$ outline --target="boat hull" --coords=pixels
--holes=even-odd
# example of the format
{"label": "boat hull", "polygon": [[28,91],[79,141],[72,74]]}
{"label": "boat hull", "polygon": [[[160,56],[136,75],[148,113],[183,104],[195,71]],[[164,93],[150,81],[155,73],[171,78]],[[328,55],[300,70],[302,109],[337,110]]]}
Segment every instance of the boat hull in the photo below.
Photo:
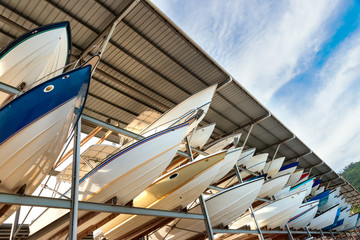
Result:
{"label": "boat hull", "polygon": [[[305,191],[298,193],[286,197],[269,204],[264,204],[254,209],[257,220],[260,227],[264,227],[266,226],[271,229],[279,227],[284,227],[284,226],[299,207],[305,196]],[[249,212],[231,224],[230,229],[237,229],[245,225],[249,225],[251,229],[256,229],[256,225],[251,216]]]}
{"label": "boat hull", "polygon": [[284,175],[271,179],[267,180],[263,185],[259,193],[258,197],[263,198],[271,197],[273,196],[283,188],[286,184],[289,178],[290,174],[286,174],[288,175]]}
{"label": "boat hull", "polygon": [[309,229],[319,230],[324,228],[334,223],[338,209],[338,206],[335,206],[329,209],[325,212],[315,217],[311,222],[309,226]]}
{"label": "boat hull", "polygon": [[[124,205],[129,202],[145,189],[160,175],[170,162],[175,155],[181,142],[185,135],[189,124],[182,124],[182,125],[166,130],[137,142],[126,148],[119,151],[106,159],[80,180],[79,187],[79,200],[95,202],[105,202],[114,197],[117,197],[117,204]],[[63,228],[69,223],[63,221],[62,224],[51,231],[41,230],[59,224],[58,218],[69,212],[68,210],[58,209],[48,209],[37,219],[30,225],[30,230],[32,235],[32,239],[40,238],[51,238],[57,234]],[[86,228],[85,222],[79,229]],[[85,213],[79,213],[79,217],[85,216]],[[110,214],[102,214],[99,218],[106,216]]]}
{"label": "boat hull", "polygon": [[[151,186],[134,199],[133,204],[136,207],[141,207],[168,210],[172,210],[180,206],[186,206],[197,198],[209,185],[213,180],[218,171],[218,166],[223,160],[225,156],[225,152],[221,152],[190,163],[172,171],[156,180]],[[145,231],[144,226],[157,219],[156,217],[133,215],[135,216],[123,215],[119,215],[119,216],[110,221],[94,232],[95,239],[100,239],[104,236],[111,239],[124,238],[130,238],[133,234],[138,235]]]}
{"label": "boat hull", "polygon": [[[69,57],[71,45],[71,37],[69,23],[67,22],[61,22],[34,29],[18,38],[0,53],[0,81],[6,84],[14,87],[18,87],[20,83],[26,83],[25,87],[27,88],[33,85],[33,87],[62,73]],[[3,104],[10,95],[0,91],[0,105]],[[35,83],[39,78],[41,80]]]}
{"label": "boat hull", "polygon": [[280,169],[285,159],[285,157],[280,157],[282,158],[278,158],[271,161],[267,162],[263,170],[264,173],[267,174],[268,177],[272,177],[276,175]]}
{"label": "boat hull", "polygon": [[[1,175],[0,192],[16,193],[21,187],[26,185],[24,194],[32,194],[52,168],[55,161],[59,155],[70,132],[76,124],[84,104],[90,80],[90,66],[85,68],[75,70],[59,76],[30,90],[14,100],[0,110],[0,130],[2,133],[0,141],[0,155],[2,156],[0,162],[0,177]],[[17,207],[11,207],[13,208],[0,218],[0,222],[4,221]]]}
{"label": "boat hull", "polygon": [[159,118],[139,133],[144,136],[149,136],[155,133],[163,130],[180,124],[186,121],[196,114],[199,110],[203,110],[203,114],[199,117],[190,125],[188,129],[187,134],[191,132],[202,120],[205,116],[210,106],[212,98],[215,93],[218,84],[216,84],[206,88],[199,92],[191,96],[182,102],[166,112]]}
{"label": "boat hull", "polygon": [[309,202],[302,204],[296,212],[294,216],[291,217],[288,223],[288,226],[296,230],[304,228],[312,221],[316,214],[318,207],[319,201],[317,200],[315,201]]}
{"label": "boat hull", "polygon": [[[258,194],[263,183],[263,179],[256,179],[256,180],[237,185],[231,188],[225,190],[217,194],[206,200],[206,205],[212,226],[215,227],[221,224],[225,226],[227,225],[240,216],[247,210]],[[189,239],[197,235],[196,231],[199,232],[206,232],[205,226],[203,221],[187,219],[176,219],[172,222],[149,236],[151,240],[158,239],[163,239],[165,236],[180,240],[185,239]],[[188,212],[193,213],[202,214],[200,206],[198,205]],[[179,229],[179,228],[195,231],[193,232]],[[177,228],[171,228],[175,223]]]}

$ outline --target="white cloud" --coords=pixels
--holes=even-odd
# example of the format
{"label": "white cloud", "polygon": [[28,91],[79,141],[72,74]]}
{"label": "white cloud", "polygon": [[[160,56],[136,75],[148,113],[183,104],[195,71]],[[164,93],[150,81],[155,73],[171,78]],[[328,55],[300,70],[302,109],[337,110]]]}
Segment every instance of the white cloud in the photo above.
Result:
{"label": "white cloud", "polygon": [[341,7],[337,5],[338,1],[254,1],[238,1],[188,1],[183,4],[179,4],[175,1],[155,1],[175,22],[226,69],[247,89],[266,105],[276,91],[306,67],[328,36],[328,23]]}
{"label": "white cloud", "polygon": [[360,30],[351,37],[345,40],[333,54],[329,57],[324,66],[318,73],[314,75],[320,82],[319,91],[314,93],[313,100],[303,105],[303,108],[294,110],[289,106],[279,113],[281,119],[287,119],[286,123],[292,129],[324,160],[333,168],[337,171],[341,171],[348,163],[359,161],[360,123],[360,43]]}
{"label": "white cloud", "polygon": [[284,104],[273,94],[300,73],[309,71],[318,52],[334,33],[339,23],[339,18],[350,6],[352,2],[328,1],[197,1],[156,0],[155,3],[210,55],[235,77],[238,81],[266,106],[274,102],[270,108],[280,120],[299,136],[311,149],[337,171],[341,170],[347,164],[353,161],[358,161],[359,149],[358,145],[360,128],[360,85],[357,80],[360,76],[360,60],[359,33],[344,41],[341,45],[329,58],[323,68],[313,75],[314,79],[308,82],[310,90],[303,91],[305,96],[296,100],[300,101],[294,110],[293,98]]}

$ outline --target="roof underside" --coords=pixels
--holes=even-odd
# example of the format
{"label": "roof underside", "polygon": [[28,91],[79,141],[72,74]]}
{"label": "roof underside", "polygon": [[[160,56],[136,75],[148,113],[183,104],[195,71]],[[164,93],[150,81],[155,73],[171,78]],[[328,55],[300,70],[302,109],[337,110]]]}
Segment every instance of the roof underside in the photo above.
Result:
{"label": "roof underside", "polygon": [[[15,38],[35,27],[65,20],[70,22],[72,33],[72,61],[82,55],[88,57],[96,53],[104,31],[120,16],[125,15],[117,26],[98,67],[92,79],[84,114],[103,121],[110,119],[119,122],[120,127],[124,127],[145,110],[154,110],[162,113],[203,88],[216,83],[219,85],[210,108],[202,124],[216,122],[216,128],[212,136],[213,139],[236,132],[242,132],[241,142],[245,139],[251,124],[265,118],[253,127],[246,145],[248,147],[256,147],[258,152],[268,152],[271,159],[280,145],[276,157],[286,157],[288,162],[299,161],[299,166],[311,171],[312,176],[322,177],[323,182],[331,188],[343,184],[342,193],[355,204],[360,200],[359,194],[354,188],[341,178],[273,115],[269,117],[269,111],[239,84],[235,80],[173,23],[149,2],[141,0],[134,6],[132,0],[86,0],[74,1],[34,0],[30,1],[10,0],[0,2],[0,47],[3,48]],[[85,121],[81,129],[85,132],[89,132],[95,127]],[[117,135],[113,135],[110,139],[117,141]],[[128,14],[124,11],[131,8]]]}

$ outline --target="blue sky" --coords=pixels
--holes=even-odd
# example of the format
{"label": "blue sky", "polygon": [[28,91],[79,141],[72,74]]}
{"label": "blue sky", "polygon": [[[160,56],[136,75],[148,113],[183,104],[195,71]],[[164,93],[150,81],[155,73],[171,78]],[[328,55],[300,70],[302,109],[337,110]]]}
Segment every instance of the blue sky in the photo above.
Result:
{"label": "blue sky", "polygon": [[229,0],[225,1],[215,0],[154,0],[153,2],[172,20],[222,66],[242,85],[249,91],[325,161],[338,172],[349,163],[359,161],[360,149],[360,7],[359,1],[312,1],[267,1]]}

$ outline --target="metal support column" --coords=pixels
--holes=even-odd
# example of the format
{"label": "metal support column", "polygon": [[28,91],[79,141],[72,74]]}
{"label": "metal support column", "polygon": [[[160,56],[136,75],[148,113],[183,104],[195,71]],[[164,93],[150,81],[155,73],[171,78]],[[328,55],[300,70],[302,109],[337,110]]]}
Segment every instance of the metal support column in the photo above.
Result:
{"label": "metal support column", "polygon": [[331,229],[330,232],[330,233],[333,239],[337,239],[336,238],[333,232],[332,231]]}
{"label": "metal support column", "polygon": [[274,154],[272,160],[274,160],[277,154],[279,149],[282,144],[281,142],[280,145],[279,143]]}
{"label": "metal support column", "polygon": [[339,236],[341,240],[342,238],[343,240],[342,234],[338,231],[337,232]]}
{"label": "metal support column", "polygon": [[256,124],[251,124],[250,128],[246,137],[243,144],[242,148],[243,150],[245,146],[251,132],[253,128],[253,126]]}
{"label": "metal support column", "polygon": [[309,238],[312,238],[312,236],[308,228],[309,227],[305,227],[305,229]]}
{"label": "metal support column", "polygon": [[358,237],[359,238],[360,238],[360,234],[358,232],[356,227],[354,230],[356,234]]}
{"label": "metal support column", "polygon": [[8,239],[13,240],[17,239],[16,238],[16,234],[19,226],[18,222],[19,224],[19,219],[21,207],[19,207],[16,211],[15,218],[11,228],[10,238]]}
{"label": "metal support column", "polygon": [[208,239],[210,240],[214,240],[214,236],[212,228],[209,217],[207,210],[205,201],[202,194],[201,194],[199,198],[200,204],[202,211],[203,214],[205,218],[204,221],[206,229]]}
{"label": "metal support column", "polygon": [[[201,208],[204,218],[204,222],[206,229],[207,236],[209,240],[214,240],[214,236],[213,232],[212,227],[208,213],[205,201],[202,193],[199,197],[199,200]],[[188,137],[186,137],[185,139],[186,145],[185,143],[187,152],[190,157],[190,161],[191,161],[195,160],[193,158],[192,149]]]}
{"label": "metal support column", "polygon": [[81,116],[74,130],[74,144],[73,151],[74,149],[73,155],[72,176],[71,197],[70,223],[69,228],[69,239],[72,240],[76,240],[77,238],[77,231],[78,209],[78,197],[79,175],[80,153],[80,145],[81,125]]}
{"label": "metal support column", "polygon": [[325,237],[325,236],[322,230],[320,228],[320,231],[321,237]]}
{"label": "metal support column", "polygon": [[[252,205],[250,205],[249,209],[252,216],[256,225],[258,233],[258,237],[260,240],[264,240],[264,238],[262,232],[258,223],[255,215],[254,212]],[[238,181],[241,183],[243,183],[243,181],[238,168],[236,164],[234,167],[234,169],[236,174],[238,178]]]}
{"label": "metal support column", "polygon": [[290,240],[294,240],[293,236],[292,235],[289,226],[288,228],[288,224],[285,224],[285,228],[288,234],[288,236]]}

